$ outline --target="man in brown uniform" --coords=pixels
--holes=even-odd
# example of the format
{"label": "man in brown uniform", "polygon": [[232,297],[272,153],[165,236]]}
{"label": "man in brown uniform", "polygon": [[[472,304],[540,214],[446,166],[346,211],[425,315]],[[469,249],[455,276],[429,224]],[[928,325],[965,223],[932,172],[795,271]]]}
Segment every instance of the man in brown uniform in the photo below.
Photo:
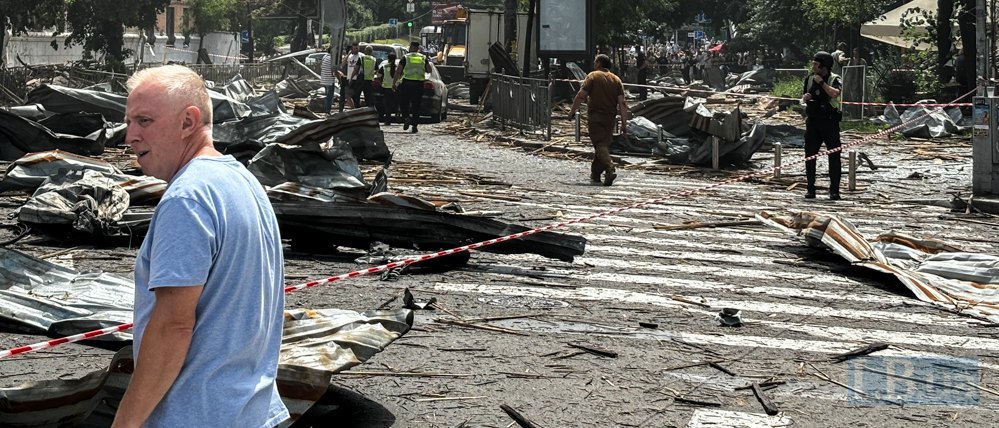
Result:
{"label": "man in brown uniform", "polygon": [[611,62],[608,56],[601,54],[594,59],[594,71],[590,72],[585,79],[579,92],[575,98],[569,113],[569,118],[574,118],[577,109],[585,100],[588,105],[588,132],[595,151],[595,155],[591,168],[591,181],[598,184],[601,180],[601,174],[605,173],[603,181],[604,186],[610,186],[617,176],[609,151],[612,138],[614,121],[620,109],[622,134],[627,135],[628,108],[625,103],[624,88],[621,80],[609,70]]}

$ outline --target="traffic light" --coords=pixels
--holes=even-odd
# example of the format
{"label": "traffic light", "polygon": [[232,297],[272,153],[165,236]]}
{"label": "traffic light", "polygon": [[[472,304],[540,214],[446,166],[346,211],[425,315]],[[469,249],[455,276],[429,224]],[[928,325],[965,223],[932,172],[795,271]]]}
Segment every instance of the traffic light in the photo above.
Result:
{"label": "traffic light", "polygon": [[411,27],[413,26],[413,22],[412,21],[408,21],[410,22],[407,22],[407,27]]}

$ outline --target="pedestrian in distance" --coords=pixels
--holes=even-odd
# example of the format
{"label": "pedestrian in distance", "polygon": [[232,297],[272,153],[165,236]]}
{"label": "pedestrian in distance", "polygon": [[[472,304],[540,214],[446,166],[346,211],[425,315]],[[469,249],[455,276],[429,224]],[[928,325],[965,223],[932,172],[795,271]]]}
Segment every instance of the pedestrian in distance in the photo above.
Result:
{"label": "pedestrian in distance", "polygon": [[601,54],[595,57],[593,66],[594,70],[587,75],[580,90],[574,99],[569,115],[570,120],[574,118],[577,110],[584,101],[588,105],[588,131],[595,153],[591,168],[591,182],[600,183],[603,174],[603,184],[610,187],[617,176],[614,164],[609,152],[609,147],[612,141],[615,117],[620,113],[622,134],[627,135],[627,124],[629,111],[625,101],[624,88],[621,79],[609,71],[612,64],[608,56]]}
{"label": "pedestrian in distance", "polygon": [[403,130],[411,129],[412,134],[418,132],[417,126],[420,113],[420,107],[424,90],[424,84],[426,80],[426,74],[431,72],[429,61],[420,51],[420,43],[415,41],[410,43],[409,52],[402,59],[400,66],[396,70],[393,87],[397,92],[400,103],[400,109],[403,120]]}
{"label": "pedestrian in distance", "polygon": [[362,55],[359,51],[359,46],[358,42],[352,42],[350,49],[350,53],[345,57],[343,67],[347,82],[347,98],[350,100],[348,105],[352,108],[360,107],[361,83],[362,79],[361,68],[361,61]]}
{"label": "pedestrian in distance", "polygon": [[361,57],[361,73],[360,92],[364,97],[364,105],[367,107],[375,107],[373,96],[373,82],[376,71],[376,59],[373,55],[373,49],[370,45],[366,45],[364,49],[364,53]]}
{"label": "pedestrian in distance", "polygon": [[831,72],[838,75],[842,75],[842,67],[849,64],[851,58],[847,56],[847,44],[843,42],[839,42],[837,45],[837,48],[831,55],[833,59],[833,64],[831,68]]}
{"label": "pedestrian in distance", "polygon": [[[811,75],[807,77],[804,83],[802,102],[805,106],[806,125],[805,138],[805,158],[818,154],[823,142],[828,150],[838,149],[841,145],[840,134],[840,123],[842,116],[839,106],[839,98],[842,86],[841,78],[830,71],[834,61],[833,56],[827,52],[818,51],[813,58],[811,66]],[[836,151],[828,154],[829,174],[829,200],[840,200],[841,162],[840,152]],[[805,199],[814,199],[816,195],[816,159],[806,160],[806,170],[807,186]]]}
{"label": "pedestrian in distance", "polygon": [[639,48],[636,56],[637,78],[637,84],[640,85],[638,89],[639,93],[638,99],[641,101],[647,100],[648,96],[647,80],[648,80],[649,67],[648,60],[643,49]]}
{"label": "pedestrian in distance", "polygon": [[129,94],[126,105],[126,142],[135,153],[143,173],[167,181],[168,186],[157,206],[135,261],[135,282],[133,343],[134,371],[117,411],[112,427],[184,427],[205,426],[274,427],[290,417],[278,393],[276,380],[283,325],[283,260],[281,240],[275,215],[261,184],[233,157],[215,151],[212,135],[212,104],[203,80],[191,70],[178,64],[137,71],[128,81]]}
{"label": "pedestrian in distance", "polygon": [[333,100],[335,91],[335,78],[333,66],[332,48],[330,48],[322,58],[320,70],[320,85],[325,88],[326,95],[324,105],[324,111],[327,115],[331,113]]}
{"label": "pedestrian in distance", "polygon": [[387,60],[383,61],[379,69],[378,75],[381,80],[379,87],[381,94],[381,101],[377,106],[379,113],[379,121],[384,123],[386,126],[391,125],[393,113],[397,110],[397,98],[396,91],[393,87],[394,78],[398,66],[397,61],[396,53],[389,53]]}

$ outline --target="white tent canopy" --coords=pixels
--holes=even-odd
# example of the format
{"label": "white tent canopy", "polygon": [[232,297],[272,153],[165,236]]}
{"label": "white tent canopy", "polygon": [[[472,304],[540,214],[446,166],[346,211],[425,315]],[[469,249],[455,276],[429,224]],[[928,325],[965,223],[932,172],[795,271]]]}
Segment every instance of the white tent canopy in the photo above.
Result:
{"label": "white tent canopy", "polygon": [[[916,8],[929,11],[935,16],[937,12],[937,0],[915,0],[907,3],[897,8],[887,12],[882,16],[861,26],[861,36],[896,46],[921,50],[935,49],[934,45],[923,43],[914,45],[912,41],[901,36],[902,29],[900,23],[907,11]],[[913,32],[926,33],[925,28],[913,28]],[[914,17],[913,13],[909,13],[908,17]]]}

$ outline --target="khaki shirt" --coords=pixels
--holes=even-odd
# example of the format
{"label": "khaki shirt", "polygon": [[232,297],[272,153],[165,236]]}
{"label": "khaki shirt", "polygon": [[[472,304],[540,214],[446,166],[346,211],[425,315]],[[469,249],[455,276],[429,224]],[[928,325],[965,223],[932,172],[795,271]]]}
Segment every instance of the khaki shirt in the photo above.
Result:
{"label": "khaki shirt", "polygon": [[598,69],[589,73],[583,83],[582,89],[586,91],[589,97],[587,104],[589,113],[612,114],[617,114],[618,96],[624,95],[624,88],[621,80],[613,73],[605,69]]}

